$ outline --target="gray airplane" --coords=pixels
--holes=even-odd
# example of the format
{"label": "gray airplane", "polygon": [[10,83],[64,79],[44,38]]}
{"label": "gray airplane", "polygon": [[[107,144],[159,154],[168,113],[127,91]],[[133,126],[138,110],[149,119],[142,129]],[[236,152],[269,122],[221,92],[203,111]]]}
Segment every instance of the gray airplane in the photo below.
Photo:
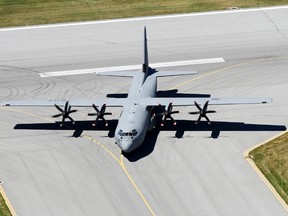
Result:
{"label": "gray airplane", "polygon": [[71,110],[71,107],[93,107],[96,112],[87,114],[90,116],[97,116],[93,126],[100,120],[104,121],[106,125],[108,124],[104,116],[112,114],[106,112],[106,107],[122,107],[123,110],[119,118],[115,133],[116,144],[121,148],[123,152],[130,153],[139,147],[143,142],[146,135],[147,131],[152,130],[156,123],[157,116],[161,116],[161,124],[164,124],[168,118],[173,124],[177,124],[172,115],[179,112],[172,110],[173,106],[196,106],[199,111],[195,112],[190,112],[190,114],[200,114],[196,124],[203,116],[210,124],[210,121],[206,114],[214,112],[208,110],[208,104],[213,105],[251,104],[258,104],[271,103],[273,99],[267,98],[226,98],[204,97],[156,97],[157,89],[157,78],[160,77],[172,76],[191,75],[198,73],[196,72],[157,71],[149,67],[146,31],[146,26],[144,29],[144,59],[141,71],[109,72],[97,73],[98,76],[106,76],[129,77],[133,78],[127,98],[114,98],[92,99],[53,100],[29,100],[7,101],[1,103],[5,106],[54,106],[61,112],[51,117],[62,117],[62,126],[65,122],[66,118],[70,119],[74,124],[74,120],[68,115],[78,110]]}

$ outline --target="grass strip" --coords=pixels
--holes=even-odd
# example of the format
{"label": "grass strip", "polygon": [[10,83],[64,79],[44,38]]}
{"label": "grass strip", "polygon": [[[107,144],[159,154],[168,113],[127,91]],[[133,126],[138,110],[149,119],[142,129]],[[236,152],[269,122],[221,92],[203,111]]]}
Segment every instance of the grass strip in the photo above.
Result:
{"label": "grass strip", "polygon": [[7,206],[5,201],[1,193],[0,194],[0,216],[12,216],[12,215],[8,207]]}
{"label": "grass strip", "polygon": [[249,153],[249,157],[254,160],[255,163],[260,170],[267,179],[272,185],[285,202],[288,204],[288,133],[286,133],[281,136],[253,150]]}
{"label": "grass strip", "polygon": [[97,0],[19,0],[0,0],[0,27],[22,26],[40,24],[44,24],[70,22],[119,18],[123,18],[145,16],[169,14],[195,12],[227,9],[231,7],[247,8],[248,7],[256,7],[288,4],[288,0],[244,0],[176,0]]}

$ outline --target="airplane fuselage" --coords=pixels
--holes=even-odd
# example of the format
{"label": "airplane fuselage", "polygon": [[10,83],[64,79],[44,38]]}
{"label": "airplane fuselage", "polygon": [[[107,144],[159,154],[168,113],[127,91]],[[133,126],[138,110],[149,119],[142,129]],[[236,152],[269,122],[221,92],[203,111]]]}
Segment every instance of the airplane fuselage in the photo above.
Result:
{"label": "airplane fuselage", "polygon": [[150,98],[156,96],[157,85],[157,81],[156,76],[150,76],[146,78],[144,72],[139,72],[133,79],[128,95],[130,103],[124,106],[115,131],[115,137],[116,143],[124,152],[129,153],[137,148],[143,143],[146,133],[151,126],[152,122],[151,118],[152,116],[151,109],[141,105],[140,100],[142,98]]}

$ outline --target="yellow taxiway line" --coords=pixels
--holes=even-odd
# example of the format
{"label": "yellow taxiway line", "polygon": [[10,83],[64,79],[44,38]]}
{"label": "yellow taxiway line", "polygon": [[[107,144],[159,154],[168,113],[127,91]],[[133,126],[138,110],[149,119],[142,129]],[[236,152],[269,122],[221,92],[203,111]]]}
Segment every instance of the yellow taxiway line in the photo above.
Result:
{"label": "yellow taxiway line", "polygon": [[[119,160],[106,146],[105,146],[98,141],[89,136],[84,134],[85,135],[81,135],[86,138],[91,140],[100,146],[107,152],[108,152],[110,156],[112,156],[120,166],[137,192],[149,210],[152,215],[155,216],[155,214],[151,207],[142,193],[127,170],[124,164],[123,160],[123,156],[122,153]],[[173,87],[174,88],[178,88],[187,84],[193,81],[204,78],[205,77],[234,68],[253,63],[271,60],[283,59],[288,58],[288,56],[284,56],[282,57],[278,57],[268,58],[258,59],[250,61],[244,62],[219,69],[198,77],[189,80],[181,83]],[[22,111],[15,109],[4,107],[0,107],[3,109],[21,113],[35,117],[54,122],[50,119],[30,113]],[[253,165],[252,165],[254,162],[250,159],[246,157],[245,157],[250,164],[251,164],[254,169],[260,176],[264,181],[265,182],[268,180],[262,178],[263,174],[259,171],[255,164]],[[278,199],[285,208],[287,210],[287,205],[284,201],[284,205],[282,199],[278,194],[278,193],[273,192],[273,187],[269,186],[269,181],[268,184],[266,183],[273,193]],[[9,207],[12,213],[13,211],[15,216],[16,214],[13,208],[11,204],[10,204],[11,205]],[[8,203],[10,203],[9,201],[6,195],[2,195],[6,197],[5,200]],[[260,145],[257,145],[255,148]],[[3,190],[3,194],[5,194],[4,192]],[[1,190],[1,185],[0,188]]]}
{"label": "yellow taxiway line", "polygon": [[[245,158],[255,171],[265,183],[274,195],[286,210],[287,212],[288,210],[288,206],[287,204],[278,193],[268,180],[258,168],[254,162],[250,157],[249,159],[249,153],[254,149],[260,146],[265,144],[270,141],[282,135],[287,132],[287,130],[269,139],[246,150],[243,154]],[[196,80],[222,72],[227,70],[254,63],[259,62],[274,60],[283,59],[287,59],[288,57],[288,56],[282,56],[280,57],[275,57],[258,59],[244,62],[222,68],[219,69],[197,77],[184,82],[172,87],[172,89],[178,88]]]}
{"label": "yellow taxiway line", "polygon": [[135,189],[150,212],[153,216],[155,216],[155,214],[153,210],[147,201],[145,197],[138,187],[133,179],[127,170],[124,163],[123,159],[123,155],[122,153],[119,160],[113,152],[112,152],[105,146],[98,141],[91,137],[87,135],[84,135],[82,136],[88,139],[89,139],[94,142],[101,147],[112,156],[120,166],[124,172]]}
{"label": "yellow taxiway line", "polygon": [[[147,201],[145,197],[138,187],[133,179],[127,170],[124,163],[123,159],[123,155],[121,153],[120,159],[110,150],[104,145],[98,141],[91,137],[85,134],[84,134],[81,136],[92,141],[98,145],[106,151],[120,166],[131,183],[143,201],[150,212],[152,216],[154,216],[156,215],[151,207]],[[8,107],[0,107],[1,108],[6,110],[20,113],[38,118],[52,122],[54,122],[53,120],[37,115],[28,112],[22,111]],[[16,213],[9,201],[8,198],[4,192],[4,191],[0,185],[0,191],[4,198],[7,204],[7,205],[13,216],[16,216]]]}
{"label": "yellow taxiway line", "polygon": [[243,62],[229,66],[215,70],[206,74],[202,75],[181,83],[171,88],[173,89],[178,88],[196,80],[202,79],[202,78],[225,71],[229,69],[231,69],[236,68],[241,66],[250,64],[258,62],[268,61],[270,60],[287,59],[288,57],[288,56],[280,56],[282,57],[277,57],[265,58],[259,59]]}

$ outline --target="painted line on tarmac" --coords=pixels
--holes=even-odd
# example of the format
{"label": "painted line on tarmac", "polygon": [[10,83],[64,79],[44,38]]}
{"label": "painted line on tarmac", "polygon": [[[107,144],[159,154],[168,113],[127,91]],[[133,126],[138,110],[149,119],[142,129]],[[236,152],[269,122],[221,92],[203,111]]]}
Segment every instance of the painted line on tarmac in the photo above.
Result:
{"label": "painted line on tarmac", "polygon": [[[124,164],[123,160],[123,156],[122,154],[120,160],[107,148],[102,144],[88,135],[82,135],[87,138],[91,140],[100,146],[114,158],[121,167],[137,192],[149,210],[152,215],[155,216],[154,212],[141,192],[128,172]],[[195,78],[182,83],[172,88],[176,88],[187,84],[195,80],[200,79],[207,76],[212,75],[216,73],[224,71],[228,69],[235,68],[244,65],[256,62],[259,62],[268,60],[272,60],[283,59],[288,58],[288,56],[282,56],[284,57],[267,58],[254,60],[246,62],[238,63],[240,64],[233,65],[214,71],[211,72],[202,76],[198,77]],[[22,113],[36,117],[37,117],[48,120],[48,119],[29,113],[9,108],[0,107],[1,108],[17,112]],[[284,206],[281,200],[282,200],[282,198],[278,199],[278,193],[274,193],[270,187],[268,186],[273,193],[285,208],[287,211],[286,202]],[[261,173],[256,172],[260,175]],[[246,160],[250,163],[248,159]]]}
{"label": "painted line on tarmac", "polygon": [[136,190],[138,194],[141,198],[150,212],[152,216],[154,216],[156,215],[151,207],[147,201],[145,197],[140,190],[131,176],[127,170],[124,163],[123,158],[123,154],[121,154],[120,159],[117,158],[115,154],[111,151],[104,145],[102,144],[98,141],[91,137],[87,135],[84,135],[82,136],[92,141],[98,145],[111,155],[117,162],[119,164],[126,175],[128,179],[133,186],[135,190]]}
{"label": "painted line on tarmac", "polygon": [[[145,197],[140,190],[131,176],[127,170],[124,163],[123,159],[123,155],[121,153],[121,159],[118,159],[115,154],[104,145],[98,141],[91,137],[85,134],[84,134],[81,136],[92,141],[98,145],[106,151],[120,166],[138,194],[141,198],[150,212],[152,216],[155,216],[155,214],[153,210],[147,201]],[[22,111],[15,109],[0,106],[0,108],[10,111],[16,112],[35,117],[46,120],[51,122],[55,122],[53,120],[37,115],[28,112]],[[8,199],[8,198],[4,192],[0,184],[0,192],[3,196],[13,216],[17,216],[14,209],[13,208]]]}
{"label": "painted line on tarmac", "polygon": [[0,32],[10,31],[25,30],[39,29],[50,28],[66,27],[75,26],[89,25],[102,24],[112,23],[131,22],[137,21],[154,20],[164,19],[179,18],[192,17],[196,16],[219,15],[224,14],[243,13],[259,11],[264,11],[275,10],[288,9],[288,8],[288,5],[280,6],[265,7],[255,8],[245,9],[229,10],[217,11],[207,12],[189,13],[170,15],[154,16],[144,17],[128,18],[118,19],[114,19],[98,21],[76,22],[72,23],[54,24],[41,25],[29,26],[16,27],[8,28],[4,28],[0,29]]}
{"label": "painted line on tarmac", "polygon": [[[132,70],[140,70],[142,65],[140,64],[139,64],[137,65],[118,66],[112,67],[95,68],[89,69],[71,70],[63,71],[49,72],[41,73],[38,74],[42,77],[46,77],[65,76],[73,75],[88,74],[98,73],[107,72],[123,71]],[[192,60],[178,61],[168,62],[156,63],[152,63],[149,65],[153,68],[174,67],[178,66],[197,65],[201,64],[222,63],[226,61],[221,57],[219,58],[200,59]]]}
{"label": "painted line on tarmac", "polygon": [[175,86],[171,87],[172,89],[181,87],[182,86],[186,85],[193,81],[201,79],[205,77],[210,76],[214,74],[216,74],[227,70],[230,69],[236,68],[244,65],[251,64],[257,62],[269,61],[270,60],[287,59],[288,57],[288,56],[282,56],[278,57],[275,57],[259,59],[243,62],[229,66],[219,69],[216,70],[200,76],[193,78],[185,82],[183,82]]}
{"label": "painted line on tarmac", "polygon": [[[282,198],[277,192],[275,189],[258,168],[254,162],[249,156],[249,152],[258,147],[265,144],[270,141],[286,133],[288,130],[285,131],[267,140],[248,149],[243,153],[243,155],[248,162],[252,167],[254,170],[260,177],[268,187],[285,209],[287,212],[288,210],[288,206],[284,200]],[[261,62],[265,61],[283,59],[287,59],[288,57],[288,56],[282,56],[280,57],[275,57],[259,59],[244,62],[226,67],[216,70],[206,74],[189,80],[185,82],[183,82],[177,85],[172,87],[172,89],[181,87],[191,82],[205,77],[208,76],[230,69],[257,62]]]}
{"label": "painted line on tarmac", "polygon": [[123,154],[121,154],[121,166],[125,173],[129,179],[130,181],[133,185],[137,192],[141,197],[145,204],[148,208],[150,212],[153,216],[155,216],[155,213],[154,212],[146,200],[146,199],[141,192],[137,186],[134,181],[129,174],[127,170],[123,161]]}
{"label": "painted line on tarmac", "polygon": [[259,169],[254,161],[249,155],[250,152],[255,149],[283,135],[288,132],[288,130],[286,130],[277,135],[262,142],[254,146],[247,149],[243,154],[244,157],[254,170],[267,186],[273,194],[275,196],[285,209],[288,213],[288,206],[286,203],[273,186],[269,181]]}
{"label": "painted line on tarmac", "polygon": [[[7,196],[2,186],[0,184],[0,192],[2,196],[5,201],[6,204],[9,209],[9,210],[12,215],[13,216],[17,216],[17,215]],[[3,183],[2,181],[1,183]]]}

